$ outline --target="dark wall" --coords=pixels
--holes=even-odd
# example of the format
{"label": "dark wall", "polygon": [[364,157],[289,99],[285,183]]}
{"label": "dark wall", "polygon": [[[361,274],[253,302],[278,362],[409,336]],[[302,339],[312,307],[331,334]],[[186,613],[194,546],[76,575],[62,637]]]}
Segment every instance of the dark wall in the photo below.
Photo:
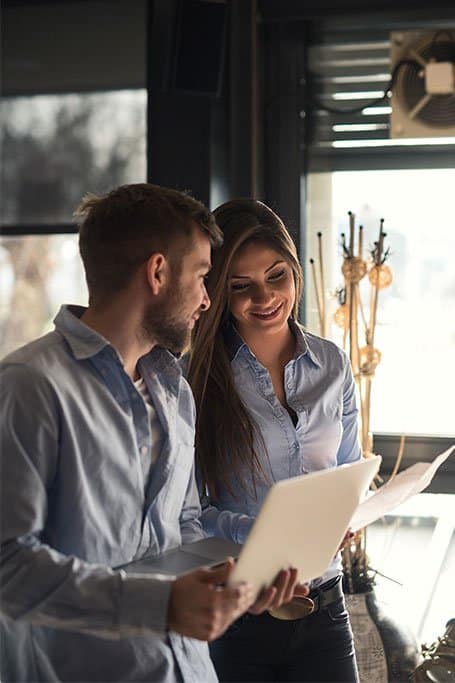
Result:
{"label": "dark wall", "polygon": [[[301,147],[303,135],[303,122],[299,115],[302,108],[303,89],[300,79],[304,58],[302,28],[286,22],[278,25],[262,23],[260,9],[256,0],[234,0],[224,3],[224,33],[217,30],[218,44],[213,42],[209,51],[203,33],[211,20],[216,30],[221,17],[209,19],[204,29],[181,12],[182,3],[158,0],[154,3],[150,23],[149,64],[149,124],[148,173],[150,181],[192,189],[194,194],[214,207],[220,202],[235,196],[253,196],[268,203],[283,216],[298,246],[300,242],[302,206],[301,176],[303,171]],[[186,34],[199,32],[199,40],[192,40],[192,50],[187,57],[196,70],[204,60],[211,62],[210,69],[220,68],[219,79],[213,79],[216,86],[211,93],[181,88],[173,79],[180,46]],[[201,2],[209,18],[211,5],[221,3]]]}
{"label": "dark wall", "polygon": [[194,196],[211,205],[215,197],[224,200],[223,191],[226,179],[226,120],[224,114],[226,103],[226,84],[225,61],[228,26],[228,8],[226,3],[177,0],[157,0],[150,4],[148,52],[147,56],[148,120],[148,179],[159,184],[191,190]]}

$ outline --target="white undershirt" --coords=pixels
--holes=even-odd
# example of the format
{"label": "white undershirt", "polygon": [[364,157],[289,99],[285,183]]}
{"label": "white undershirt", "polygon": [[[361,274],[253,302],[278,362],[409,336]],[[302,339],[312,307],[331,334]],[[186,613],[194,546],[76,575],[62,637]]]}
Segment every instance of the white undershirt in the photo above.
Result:
{"label": "white undershirt", "polygon": [[149,392],[144,380],[141,376],[138,380],[134,381],[135,388],[139,391],[144,401],[149,419],[151,439],[151,448],[146,452],[140,451],[140,455],[144,478],[145,486],[147,483],[152,467],[158,458],[161,451],[163,439],[163,431]]}

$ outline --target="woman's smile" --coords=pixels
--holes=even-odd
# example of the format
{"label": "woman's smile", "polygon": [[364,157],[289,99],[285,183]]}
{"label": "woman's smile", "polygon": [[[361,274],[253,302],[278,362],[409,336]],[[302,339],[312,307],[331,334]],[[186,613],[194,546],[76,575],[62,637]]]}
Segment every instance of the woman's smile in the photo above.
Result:
{"label": "woman's smile", "polygon": [[263,320],[269,320],[273,319],[278,316],[281,312],[283,307],[283,302],[274,307],[261,310],[250,311],[250,315],[252,315],[257,318]]}

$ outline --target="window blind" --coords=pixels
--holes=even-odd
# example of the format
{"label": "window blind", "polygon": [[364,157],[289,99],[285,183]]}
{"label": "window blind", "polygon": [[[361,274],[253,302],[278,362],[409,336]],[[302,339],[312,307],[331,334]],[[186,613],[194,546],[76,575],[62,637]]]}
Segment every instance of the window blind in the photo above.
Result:
{"label": "window blind", "polygon": [[[341,28],[333,19],[329,21],[311,22],[308,33],[307,72],[303,79],[307,90],[307,106],[301,114],[306,119],[306,167],[309,172],[394,168],[455,167],[455,139],[450,142],[434,137],[424,143],[424,139],[390,139],[391,102],[389,97],[383,97],[392,77],[390,54],[392,30],[416,30],[416,26],[397,26],[397,22],[379,27],[366,23],[350,30],[345,19]],[[431,25],[422,20],[418,28],[425,30],[455,28],[455,10],[453,23],[446,18],[438,27],[433,16]]]}

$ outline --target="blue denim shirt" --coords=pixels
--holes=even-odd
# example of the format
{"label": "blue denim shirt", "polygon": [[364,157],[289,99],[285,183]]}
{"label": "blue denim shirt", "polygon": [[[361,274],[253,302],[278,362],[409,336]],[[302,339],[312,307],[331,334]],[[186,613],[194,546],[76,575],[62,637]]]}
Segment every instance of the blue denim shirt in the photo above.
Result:
{"label": "blue denim shirt", "polygon": [[150,552],[159,552],[204,536],[199,520],[200,506],[194,479],[194,404],[192,394],[172,354],[157,347],[140,360],[139,368],[150,392],[165,436],[160,454],[146,483],[140,458],[151,456],[150,431],[145,402],[124,370],[121,358],[109,342],[78,320],[84,309],[63,307],[55,319],[56,330],[8,356],[2,363],[0,376],[2,497],[1,506],[1,603],[2,681],[148,681],[216,681],[216,676],[209,658],[207,644],[165,631],[171,579],[160,576],[132,575],[110,569]]}
{"label": "blue denim shirt", "polygon": [[[349,361],[345,353],[333,343],[304,331],[297,323],[289,321],[296,339],[296,356],[285,366],[284,383],[287,403],[297,416],[296,426],[275,394],[269,373],[258,361],[234,328],[230,327],[225,336],[225,343],[231,358],[232,373],[238,393],[262,438],[256,441],[256,448],[265,477],[256,482],[256,495],[244,493],[238,482],[232,482],[238,498],[233,498],[225,488],[214,506],[206,494],[202,499],[203,509],[202,520],[205,531],[210,535],[219,535],[239,543],[244,543],[272,482],[355,461],[361,457],[361,450],[359,445],[355,388]],[[340,558],[336,557],[323,577],[316,577],[320,583],[340,572]],[[243,476],[249,490],[253,490],[251,473],[245,469]]]}

